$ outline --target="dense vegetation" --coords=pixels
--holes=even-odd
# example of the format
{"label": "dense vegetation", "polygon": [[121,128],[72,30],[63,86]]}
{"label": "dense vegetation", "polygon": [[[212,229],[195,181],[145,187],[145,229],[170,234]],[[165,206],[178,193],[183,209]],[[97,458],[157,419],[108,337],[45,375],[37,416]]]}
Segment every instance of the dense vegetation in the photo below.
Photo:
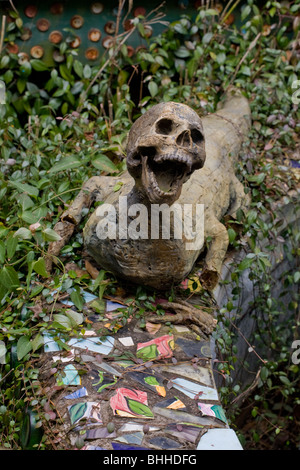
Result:
{"label": "dense vegetation", "polygon": [[[0,79],[6,84],[6,103],[0,106],[0,208],[0,359],[0,443],[5,448],[20,448],[24,408],[30,406],[37,414],[37,426],[42,430],[53,417],[51,405],[44,400],[35,365],[42,349],[44,333],[50,328],[71,335],[84,326],[75,324],[65,315],[55,316],[57,299],[73,288],[72,299],[80,311],[83,302],[80,288],[99,294],[100,301],[104,292],[114,295],[120,286],[112,276],[102,270],[96,280],[81,270],[85,267],[82,257],[82,239],[80,230],[63,249],[56,268],[51,275],[46,271],[45,257],[49,242],[58,237],[52,228],[62,212],[73,199],[84,181],[96,174],[117,174],[125,169],[126,135],[133,121],[155,103],[168,100],[183,101],[203,115],[214,111],[226,88],[231,84],[241,88],[250,101],[254,124],[241,156],[238,172],[252,198],[252,206],[246,217],[242,214],[235,225],[228,225],[231,248],[238,250],[247,242],[248,254],[232,275],[235,286],[232,292],[232,302],[220,307],[219,318],[226,328],[218,328],[214,334],[222,361],[217,365],[224,379],[220,391],[226,411],[246,448],[299,448],[297,428],[300,419],[299,366],[291,361],[291,344],[299,335],[298,297],[296,287],[300,279],[300,269],[282,273],[282,290],[293,290],[288,306],[273,298],[270,254],[279,246],[285,246],[288,259],[295,261],[299,253],[299,237],[290,226],[279,233],[280,224],[272,210],[272,204],[283,196],[287,202],[297,183],[297,159],[299,155],[299,100],[295,83],[300,77],[300,2],[268,2],[262,7],[250,0],[241,8],[232,2],[222,12],[202,7],[194,20],[184,15],[159,36],[151,38],[148,47],[131,56],[125,46],[130,34],[116,37],[116,46],[95,66],[80,63],[66,41],[58,47],[66,61],[50,70],[42,61],[7,52],[6,46],[22,33],[22,22],[15,12],[10,13],[17,20],[8,25],[0,59]],[[259,324],[259,337],[247,338],[248,344],[268,344],[268,353],[259,358],[260,373],[253,393],[249,394],[242,408],[235,407],[233,398],[242,392],[241,385],[232,383],[232,373],[237,362],[236,343],[239,331],[234,325],[240,311],[234,306],[239,294],[239,279],[242,272],[250,267],[252,278],[258,287],[253,309]],[[148,307],[147,298],[155,297],[155,292],[143,292],[139,287],[134,305],[140,316]],[[37,448],[51,448],[51,439],[45,434]],[[229,24],[229,14],[241,15],[241,25]],[[135,18],[135,27],[143,34],[145,19]],[[78,266],[66,269],[67,263],[72,261]],[[160,21],[154,12],[151,21]],[[285,322],[276,321],[284,313]]]}

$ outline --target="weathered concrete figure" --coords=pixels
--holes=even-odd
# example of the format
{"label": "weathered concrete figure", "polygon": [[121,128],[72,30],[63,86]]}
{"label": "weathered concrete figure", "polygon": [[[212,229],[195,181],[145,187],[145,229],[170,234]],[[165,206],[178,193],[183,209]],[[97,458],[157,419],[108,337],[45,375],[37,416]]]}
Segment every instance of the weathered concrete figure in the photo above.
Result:
{"label": "weathered concrete figure", "polygon": [[[52,243],[49,249],[49,256],[56,256],[81,220],[84,209],[90,207],[95,200],[110,204],[94,211],[88,220],[84,230],[84,240],[87,251],[99,266],[131,282],[164,290],[181,282],[190,272],[200,254],[206,249],[205,265],[201,275],[201,283],[209,290],[216,285],[228,246],[227,230],[221,221],[225,215],[234,216],[239,208],[246,209],[248,199],[243,187],[235,175],[234,167],[243,141],[249,130],[250,122],[250,108],[247,100],[237,89],[231,89],[227,93],[224,101],[217,112],[201,119],[189,106],[173,102],[163,103],[154,106],[134,123],[128,136],[127,155],[127,172],[118,177],[96,176],[87,181],[69,209],[63,214],[55,229],[62,237],[60,241]],[[192,227],[204,230],[204,239],[197,249],[190,249],[188,243],[191,239],[183,226],[188,221],[182,219],[183,207],[191,209],[187,218]],[[166,204],[170,215],[170,232],[166,234],[162,225],[154,231],[151,209]],[[110,223],[115,229],[115,235],[112,240],[103,236]],[[201,225],[197,224],[197,205],[202,205],[204,216]],[[146,237],[139,239],[138,230],[130,230],[130,225],[136,228],[138,224],[146,230]],[[120,191],[113,191],[116,182],[123,182]],[[104,209],[110,207],[114,210],[104,213]],[[180,238],[176,233],[183,233]],[[209,238],[209,244],[204,243]]]}

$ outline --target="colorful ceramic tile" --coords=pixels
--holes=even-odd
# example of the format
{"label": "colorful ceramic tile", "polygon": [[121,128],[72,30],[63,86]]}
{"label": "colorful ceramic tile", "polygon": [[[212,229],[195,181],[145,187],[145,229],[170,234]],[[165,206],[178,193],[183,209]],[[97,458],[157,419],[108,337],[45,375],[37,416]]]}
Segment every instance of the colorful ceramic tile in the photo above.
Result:
{"label": "colorful ceramic tile", "polygon": [[160,436],[156,436],[158,437],[151,438],[148,443],[158,448],[166,450],[177,449],[181,447],[181,445],[177,442],[173,440],[166,437]]}
{"label": "colorful ceramic tile", "polygon": [[166,395],[166,390],[164,386],[163,387],[163,382],[161,378],[152,374],[148,374],[144,372],[133,371],[128,373],[128,376],[139,383],[143,385],[147,388],[158,393],[160,396],[165,397]]}
{"label": "colorful ceramic tile", "polygon": [[84,418],[88,420],[92,420],[98,424],[102,424],[102,421],[100,413],[100,404],[97,402],[79,402],[79,403],[72,405],[68,407],[69,414],[70,416],[71,424],[75,424]]}
{"label": "colorful ceramic tile", "polygon": [[154,418],[153,414],[148,405],[147,397],[147,393],[142,391],[137,390],[133,390],[125,388],[118,388],[115,395],[110,399],[110,405],[113,411],[114,415],[118,415],[124,417],[147,418]]}
{"label": "colorful ceramic tile", "polygon": [[152,322],[147,322],[146,325],[146,330],[152,335],[156,334],[158,332],[162,325],[158,323],[159,324],[150,323]]}
{"label": "colorful ceramic tile", "polygon": [[177,365],[168,364],[157,367],[154,369],[162,372],[166,372],[175,374],[177,376],[183,376],[201,383],[208,386],[214,387],[214,381],[212,371],[210,368],[200,367],[202,366],[195,365],[195,367],[189,363],[185,363],[181,364],[175,364]]}
{"label": "colorful ceramic tile", "polygon": [[190,329],[185,326],[179,325],[174,325],[174,327],[173,327],[176,332],[181,334],[183,333],[187,333],[191,331]]}
{"label": "colorful ceramic tile", "polygon": [[117,310],[119,308],[126,308],[126,305],[120,304],[122,303],[115,302],[108,300],[106,302],[106,312],[111,312]]}
{"label": "colorful ceramic tile", "polygon": [[227,423],[227,421],[223,408],[219,405],[202,403],[198,403],[198,407],[201,412],[203,416],[211,416],[217,418],[225,423]]}
{"label": "colorful ceramic tile", "polygon": [[[152,408],[154,413],[165,417],[169,419],[173,422],[186,423],[190,423],[202,426],[209,426],[212,424],[210,419],[204,417],[200,417],[189,413],[183,410],[175,410],[162,407],[156,405]],[[223,427],[223,425],[219,425],[214,423],[214,427]]]}
{"label": "colorful ceramic tile", "polygon": [[122,436],[115,439],[115,441],[127,443],[125,444],[133,444],[140,445],[142,442],[144,435],[144,433],[142,432],[135,432],[133,433],[127,434],[123,434]]}
{"label": "colorful ceramic tile", "polygon": [[65,399],[75,399],[83,397],[88,395],[87,389],[84,387],[81,388],[70,394],[63,397]]}
{"label": "colorful ceramic tile", "polygon": [[176,345],[178,345],[184,352],[188,357],[195,357],[193,356],[200,357],[211,358],[212,356],[211,352],[210,343],[207,341],[192,341],[188,339],[179,337],[175,341]]}
{"label": "colorful ceramic tile", "polygon": [[98,446],[90,445],[86,445],[79,450],[107,450],[103,448]]}
{"label": "colorful ceramic tile", "polygon": [[133,343],[132,337],[121,337],[123,338],[118,338],[118,339],[121,343],[122,344],[127,347],[134,346],[134,341]]}
{"label": "colorful ceramic tile", "polygon": [[95,365],[101,369],[102,369],[109,373],[118,377],[122,375],[121,373],[114,368],[112,367],[108,364],[106,362],[102,361],[101,363],[94,362]]}
{"label": "colorful ceramic tile", "polygon": [[101,342],[100,338],[96,337],[85,338],[83,339],[73,338],[69,340],[68,345],[78,348],[104,355],[108,355],[113,348],[114,344],[114,338],[108,335],[105,340]]}
{"label": "colorful ceramic tile", "polygon": [[120,443],[114,442],[112,444],[113,450],[149,450],[149,448],[136,446]]}
{"label": "colorful ceramic tile", "polygon": [[101,393],[104,389],[113,385],[117,382],[118,378],[110,373],[99,370],[92,370],[89,374],[89,378],[93,379],[92,380],[92,386],[96,388],[98,393]]}
{"label": "colorful ceramic tile", "polygon": [[[140,424],[133,422],[128,421],[128,422],[123,425],[119,430],[120,433],[123,432],[143,431],[144,427],[144,424]],[[159,430],[161,428],[153,426],[149,426],[149,432],[154,432]]]}
{"label": "colorful ceramic tile", "polygon": [[53,356],[53,361],[59,361],[63,363],[73,361],[75,357],[75,353],[74,349],[72,349],[67,353],[69,354],[65,355],[66,351],[65,350],[62,354]]}
{"label": "colorful ceramic tile", "polygon": [[77,370],[72,364],[68,364],[64,369],[63,372],[64,376],[62,377],[60,381],[65,385],[72,385],[76,386],[77,385],[81,385],[81,380]]}
{"label": "colorful ceramic tile", "polygon": [[189,291],[194,293],[201,292],[203,289],[200,282],[199,277],[201,273],[201,271],[197,272],[199,273],[192,274],[189,278],[186,278],[180,285],[181,288],[185,290],[188,289],[189,289]]}
{"label": "colorful ceramic tile", "polygon": [[172,435],[172,436],[177,437],[181,440],[183,439],[193,443],[195,443],[203,426],[193,424],[185,423],[172,423],[168,425],[164,428],[165,432]]}
{"label": "colorful ceramic tile", "polygon": [[43,333],[44,343],[44,352],[54,352],[61,351],[61,347],[58,344],[52,337],[51,335],[47,333]]}
{"label": "colorful ceramic tile", "polygon": [[182,411],[186,410],[186,406],[185,405],[179,398],[175,397],[171,398],[169,398],[163,401],[156,403],[155,407],[156,406],[162,408],[166,408],[174,410],[182,410]]}
{"label": "colorful ceramic tile", "polygon": [[202,400],[218,400],[218,394],[216,389],[205,386],[200,385],[182,378],[175,378],[177,379],[172,379],[173,387],[180,391],[189,397],[194,399],[196,395],[200,394]]}
{"label": "colorful ceramic tile", "polygon": [[154,359],[166,358],[170,358],[173,354],[174,344],[174,339],[173,335],[166,335],[159,337],[144,343],[138,343],[137,348],[137,357],[147,361]]}
{"label": "colorful ceramic tile", "polygon": [[197,450],[243,450],[239,440],[235,432],[231,429],[209,429],[201,438],[197,447]]}
{"label": "colorful ceramic tile", "polygon": [[98,428],[87,430],[86,433],[81,435],[85,440],[92,440],[108,438],[114,438],[116,437],[116,433],[115,432],[109,433],[107,429],[107,427],[98,427]]}
{"label": "colorful ceramic tile", "polygon": [[114,362],[113,364],[123,368],[128,368],[128,367],[136,365],[133,361],[127,360],[121,360],[117,362]]}

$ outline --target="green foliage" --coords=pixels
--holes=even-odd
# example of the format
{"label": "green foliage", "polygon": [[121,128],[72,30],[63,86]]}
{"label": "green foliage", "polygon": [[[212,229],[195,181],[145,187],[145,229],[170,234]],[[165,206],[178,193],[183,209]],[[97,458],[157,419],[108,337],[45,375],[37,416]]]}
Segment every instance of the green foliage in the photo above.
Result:
{"label": "green foliage", "polygon": [[[264,437],[270,447],[293,419],[293,405],[300,405],[296,384],[300,367],[291,363],[290,346],[299,326],[296,311],[299,299],[294,290],[288,306],[273,296],[270,255],[282,245],[288,258],[295,259],[299,254],[299,238],[288,224],[283,230],[272,209],[274,202],[284,196],[289,201],[289,191],[295,187],[295,175],[286,162],[286,156],[299,142],[299,108],[291,102],[292,84],[299,76],[300,66],[294,41],[299,29],[295,20],[300,10],[299,0],[288,5],[270,1],[261,9],[251,0],[241,8],[241,26],[228,27],[215,10],[201,8],[195,20],[183,15],[162,34],[149,40],[149,50],[142,49],[130,58],[123,43],[108,63],[103,56],[100,64],[93,66],[81,64],[65,42],[58,47],[65,56],[65,62],[51,69],[40,60],[27,60],[15,54],[2,53],[0,79],[6,83],[6,105],[0,105],[0,200],[1,208],[0,231],[0,338],[1,380],[0,434],[3,447],[19,448],[24,408],[28,406],[36,412],[37,428],[51,419],[51,408],[43,396],[35,366],[43,344],[43,333],[53,331],[63,348],[67,348],[63,335],[75,335],[79,328],[86,328],[82,314],[69,316],[68,310],[56,313],[56,305],[61,296],[68,294],[80,312],[83,304],[81,289],[89,290],[98,296],[95,311],[102,311],[104,291],[114,294],[117,282],[103,270],[94,281],[88,276],[64,268],[72,260],[82,269],[82,239],[80,229],[62,250],[58,266],[53,276],[47,272],[46,257],[49,242],[58,238],[52,228],[86,180],[96,174],[120,174],[125,168],[126,136],[132,122],[154,104],[163,101],[183,101],[203,115],[214,111],[226,88],[231,84],[241,88],[250,101],[253,123],[249,139],[245,142],[238,171],[252,199],[251,209],[246,216],[237,213],[237,220],[227,223],[231,248],[238,251],[248,245],[248,253],[232,274],[232,298],[219,314],[220,326],[214,334],[221,359],[218,369],[225,379],[220,391],[233,423],[240,411],[229,406],[232,396],[240,394],[241,384],[232,384],[234,369],[239,360],[237,353],[238,329],[235,324],[239,317],[240,278],[248,268],[256,289],[252,307],[258,323],[257,337],[247,338],[248,343],[267,344],[269,348],[263,359],[258,386],[253,397],[251,416],[256,425],[271,423]],[[145,309],[164,315],[163,308],[153,306],[155,293],[146,294],[139,288],[135,300],[124,312],[123,323],[134,312],[143,326]],[[299,271],[282,273],[282,287],[290,293],[299,281]],[[12,41],[22,32],[21,22],[8,24],[5,42]],[[260,441],[259,433],[255,432],[248,438],[254,446]],[[51,442],[44,436],[37,448],[51,447]],[[142,31],[144,21],[137,19],[136,26]],[[284,322],[278,320],[288,311],[289,315]],[[282,447],[289,448],[291,438]]]}

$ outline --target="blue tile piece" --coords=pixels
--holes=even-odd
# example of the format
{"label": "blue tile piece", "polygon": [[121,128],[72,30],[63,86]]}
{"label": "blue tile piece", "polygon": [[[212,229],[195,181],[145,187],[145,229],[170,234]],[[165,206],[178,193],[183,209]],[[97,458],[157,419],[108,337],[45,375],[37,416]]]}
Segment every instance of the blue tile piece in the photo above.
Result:
{"label": "blue tile piece", "polygon": [[108,355],[111,351],[114,345],[114,338],[108,335],[105,340],[101,342],[100,338],[96,337],[84,338],[80,339],[76,338],[72,338],[68,343],[68,345],[78,348],[95,352],[104,355]]}
{"label": "blue tile piece", "polygon": [[88,395],[88,393],[85,387],[83,387],[70,394],[63,397],[65,399],[75,399],[83,397]]}
{"label": "blue tile piece", "polygon": [[135,446],[124,444],[113,442],[112,445],[113,449],[116,450],[149,450],[149,448]]}
{"label": "blue tile piece", "polygon": [[161,449],[167,450],[172,449],[177,449],[181,447],[181,445],[177,442],[171,439],[165,437],[159,436],[158,436],[149,440],[149,443],[152,445]]}

